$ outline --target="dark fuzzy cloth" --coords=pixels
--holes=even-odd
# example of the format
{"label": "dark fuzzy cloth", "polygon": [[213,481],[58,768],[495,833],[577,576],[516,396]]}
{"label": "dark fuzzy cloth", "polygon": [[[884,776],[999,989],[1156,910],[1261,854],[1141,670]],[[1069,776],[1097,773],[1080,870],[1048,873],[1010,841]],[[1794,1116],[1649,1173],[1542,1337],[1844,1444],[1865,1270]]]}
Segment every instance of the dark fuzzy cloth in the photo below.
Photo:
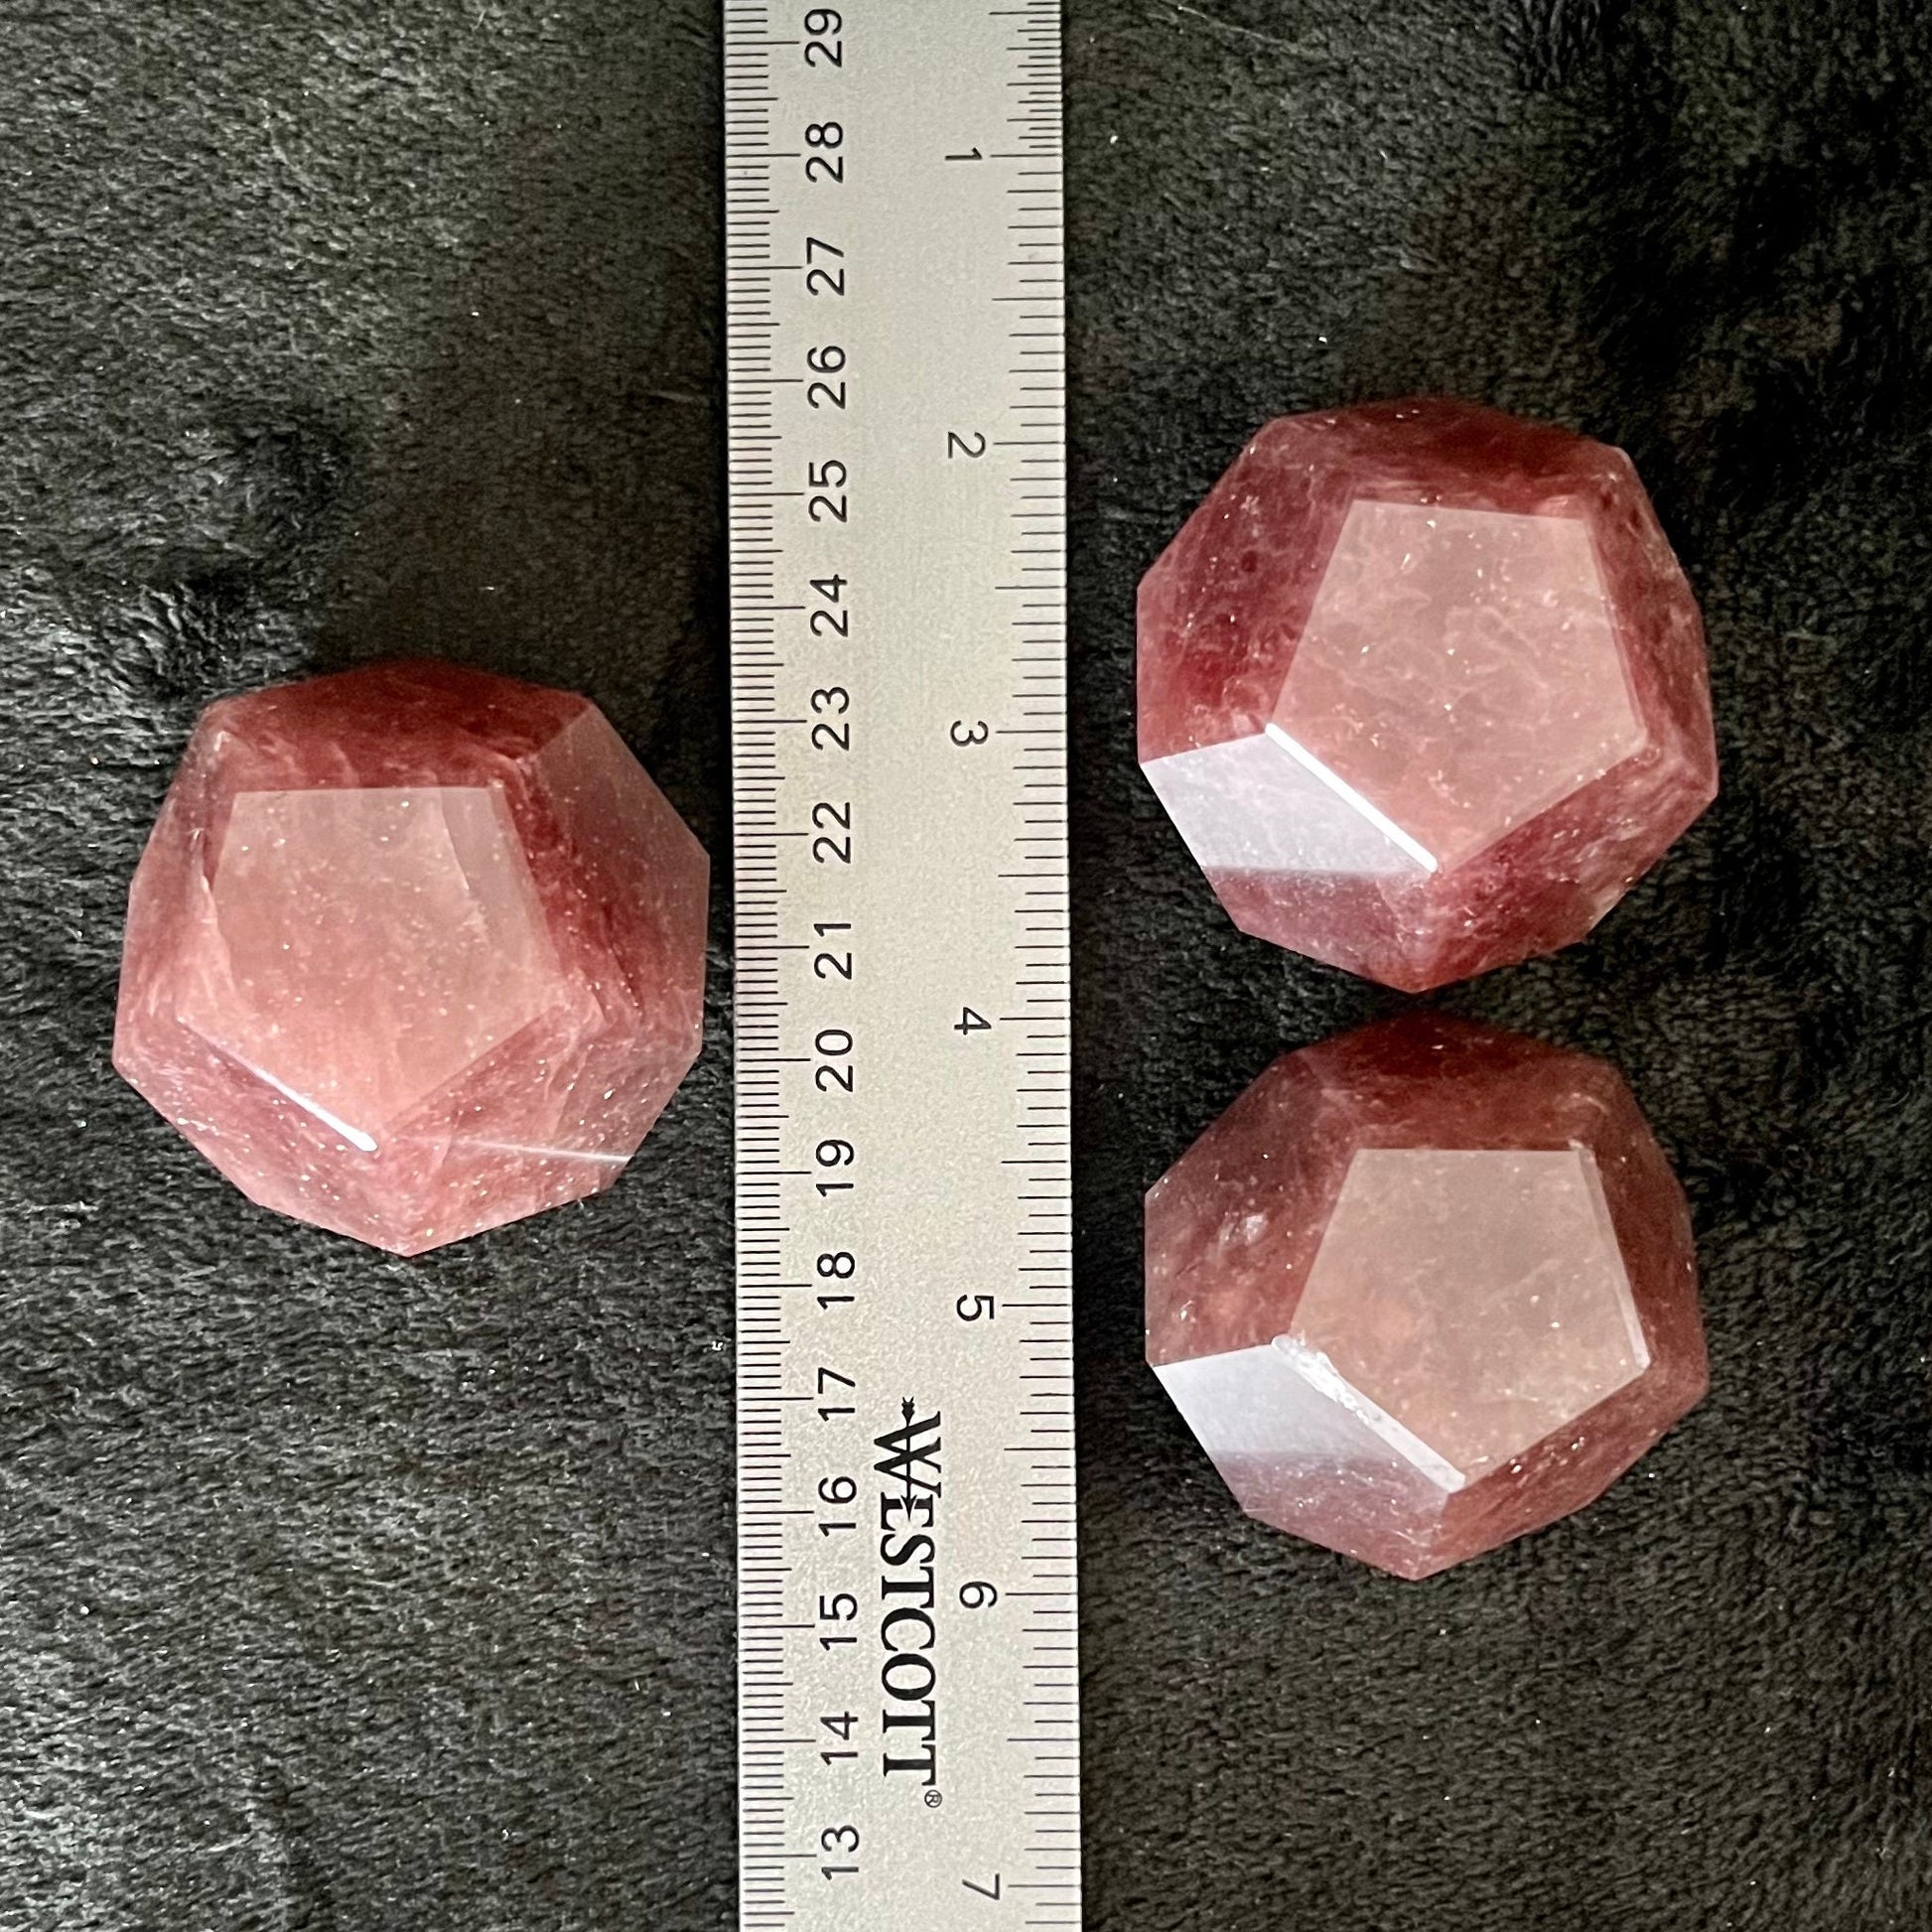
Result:
{"label": "dark fuzzy cloth", "polygon": [[[1122,1932],[1917,1932],[1932,1924],[1932,1450],[1928,843],[1932,836],[1932,29],[1916,0],[1073,0],[1068,22],[1082,1401],[1090,1923]],[[572,684],[597,697],[721,858],[729,841],[721,506],[719,54],[714,0],[0,0],[0,609],[7,1048],[0,1390],[0,1926],[11,1932],[572,1932],[720,1927],[733,1900],[728,931],[718,905],[710,1051],[629,1175],[605,1199],[403,1264],[252,1209],[113,1078],[107,1055],[124,884],[194,713],[218,692],[403,645]],[[1451,993],[1451,1007],[1611,1055],[1628,1074],[1693,1196],[1715,1365],[1713,1397],[1597,1508],[1432,1584],[1404,1587],[1240,1518],[1139,1360],[1139,1193],[1271,1055],[1392,1005],[1372,989],[1235,934],[1133,767],[1131,600],[1137,577],[1255,424],[1282,410],[1422,388],[1578,423],[1634,454],[1709,614],[1725,796],[1586,946]]]}

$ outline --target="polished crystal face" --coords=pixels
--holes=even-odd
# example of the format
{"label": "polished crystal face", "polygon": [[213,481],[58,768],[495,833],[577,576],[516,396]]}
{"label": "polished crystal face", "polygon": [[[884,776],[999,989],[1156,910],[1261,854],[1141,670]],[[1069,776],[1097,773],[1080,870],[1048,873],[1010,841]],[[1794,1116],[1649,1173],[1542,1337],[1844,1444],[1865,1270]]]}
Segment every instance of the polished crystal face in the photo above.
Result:
{"label": "polished crystal face", "polygon": [[1259,936],[1417,991],[1580,938],[1715,794],[1716,767],[1700,618],[1627,459],[1582,438],[1462,404],[1419,401],[1279,420],[1256,438],[1144,581],[1140,602],[1140,748],[1145,772],[1237,922]]}
{"label": "polished crystal face", "polygon": [[262,1204],[400,1252],[417,1252],[606,1186],[621,1169],[696,1056],[701,1021],[708,863],[697,843],[598,711],[579,697],[448,666],[403,663],[269,690],[213,706],[199,726],[133,884],[116,1037],[116,1066],[229,1177]]}
{"label": "polished crystal face", "polygon": [[1357,1413],[1386,1418],[1390,1438],[1449,1489],[1458,1489],[1527,1450],[1631,1382],[1650,1359],[1590,1151],[1360,1148],[1354,1155],[1285,1338],[1287,1347]]}
{"label": "polished crystal face", "polygon": [[1454,867],[1643,750],[1645,737],[1623,670],[1587,528],[1582,519],[1357,501],[1350,507],[1270,723],[1284,745],[1386,822],[1410,864],[1432,871]]}
{"label": "polished crystal face", "polygon": [[554,996],[560,971],[531,873],[499,791],[483,787],[416,786],[243,792],[231,804],[208,886],[211,934],[221,943],[223,971],[184,985],[176,1017],[268,1085],[367,1152],[379,1148],[399,1119],[542,1015]]}
{"label": "polished crystal face", "polygon": [[1407,1577],[1422,1577],[1548,1523],[1592,1499],[1700,1397],[1706,1370],[1684,1198],[1620,1080],[1603,1062],[1431,1016],[1413,1016],[1278,1060],[1154,1187],[1147,1203],[1149,1353],[1158,1375],[1244,1506],[1264,1520]]}

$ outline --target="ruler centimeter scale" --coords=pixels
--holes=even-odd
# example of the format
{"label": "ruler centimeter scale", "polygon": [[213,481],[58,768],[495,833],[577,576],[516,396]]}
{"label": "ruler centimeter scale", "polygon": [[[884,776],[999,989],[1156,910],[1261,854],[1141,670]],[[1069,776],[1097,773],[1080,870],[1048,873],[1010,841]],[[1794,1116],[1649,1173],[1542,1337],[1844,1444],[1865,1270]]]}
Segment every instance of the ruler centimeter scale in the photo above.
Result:
{"label": "ruler centimeter scale", "polygon": [[741,1926],[812,1932],[1079,1925],[1080,1907],[1064,691],[1064,436],[1060,54],[1057,0],[725,0],[733,705],[736,831]]}

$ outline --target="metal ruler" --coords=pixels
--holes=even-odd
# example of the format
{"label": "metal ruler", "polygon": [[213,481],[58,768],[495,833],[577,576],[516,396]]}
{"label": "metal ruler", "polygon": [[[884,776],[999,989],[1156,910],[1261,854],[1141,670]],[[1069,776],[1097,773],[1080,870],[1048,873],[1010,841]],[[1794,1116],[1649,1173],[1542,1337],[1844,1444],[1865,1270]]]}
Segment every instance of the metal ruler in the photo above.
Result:
{"label": "metal ruler", "polygon": [[863,1932],[1078,1925],[1080,1913],[1064,729],[1064,447],[1058,0],[726,0],[732,666],[736,826],[741,1925]]}

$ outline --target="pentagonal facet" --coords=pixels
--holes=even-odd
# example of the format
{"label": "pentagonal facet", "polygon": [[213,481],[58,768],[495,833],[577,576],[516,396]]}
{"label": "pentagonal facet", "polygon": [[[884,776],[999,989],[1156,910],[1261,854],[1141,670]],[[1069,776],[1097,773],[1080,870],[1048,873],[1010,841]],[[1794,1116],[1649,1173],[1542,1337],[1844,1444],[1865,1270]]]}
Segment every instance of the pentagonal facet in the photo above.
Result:
{"label": "pentagonal facet", "polygon": [[606,1186],[621,1169],[694,1058],[700,1035],[708,865],[702,850],[600,714],[582,698],[449,666],[396,663],[261,692],[212,706],[198,728],[133,883],[115,1045],[116,1066],[226,1174],[260,1203],[401,1252],[417,1252]]}
{"label": "pentagonal facet", "polygon": [[499,792],[482,787],[421,786],[246,791],[233,798],[208,885],[214,923],[226,956],[222,980],[196,979],[183,989],[176,1016],[272,1087],[368,1152],[376,1148],[392,1120],[460,1074],[541,1013],[553,994],[559,970],[530,874]]}
{"label": "pentagonal facet", "polygon": [[1620,1080],[1601,1061],[1421,1014],[1282,1058],[1253,1084],[1148,1195],[1149,1360],[1244,1506],[1262,1519],[1405,1576],[1423,1576],[1550,1522],[1592,1499],[1702,1395],[1706,1369],[1684,1198]]}
{"label": "pentagonal facet", "polygon": [[1454,866],[1641,751],[1645,735],[1631,698],[1587,525],[1579,518],[1355,500],[1332,552],[1270,725],[1405,836],[1419,862],[1433,870]]}
{"label": "pentagonal facet", "polygon": [[1287,1333],[1302,1356],[1321,1358],[1347,1405],[1384,1418],[1446,1488],[1460,1488],[1579,1418],[1638,1375],[1650,1359],[1592,1155],[1586,1149],[1360,1148],[1354,1155]]}
{"label": "pentagonal facet", "polygon": [[1580,938],[1715,794],[1716,773],[1701,626],[1695,604],[1626,458],[1582,438],[1466,405],[1418,401],[1280,420],[1260,432],[1143,582],[1140,601],[1140,746],[1144,770],[1224,902],[1243,929],[1415,991]]}

